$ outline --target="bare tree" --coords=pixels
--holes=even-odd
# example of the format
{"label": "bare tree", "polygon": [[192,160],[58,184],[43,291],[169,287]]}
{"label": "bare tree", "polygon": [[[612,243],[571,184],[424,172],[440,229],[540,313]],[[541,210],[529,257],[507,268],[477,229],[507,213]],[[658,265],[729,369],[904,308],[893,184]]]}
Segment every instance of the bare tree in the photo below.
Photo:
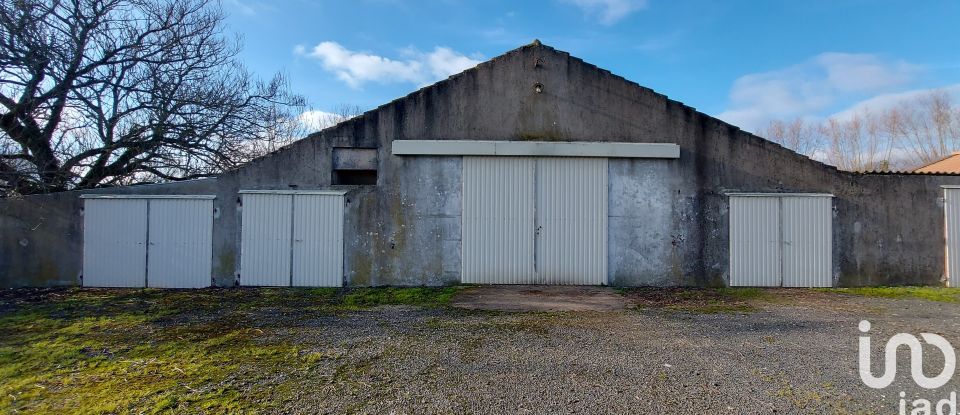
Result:
{"label": "bare tree", "polygon": [[821,125],[820,130],[825,139],[827,162],[842,170],[855,171],[887,171],[891,169],[891,157],[895,147],[894,142],[883,128],[882,119],[869,111],[864,111],[844,120],[833,118],[829,119]]}
{"label": "bare tree", "polygon": [[774,121],[761,131],[762,135],[795,151],[824,161],[844,170],[857,171],[881,171],[909,169],[935,161],[960,149],[960,108],[954,105],[947,91],[937,90],[906,101],[884,111],[860,110],[852,115],[833,117],[819,123],[806,122],[799,119],[790,122]]}
{"label": "bare tree", "polygon": [[286,80],[279,75],[266,82],[253,78],[237,60],[240,42],[223,36],[223,13],[213,0],[8,0],[0,3],[0,189],[23,193],[45,192],[147,181],[183,179],[210,176],[257,156],[258,146],[249,143],[277,140],[304,104],[304,98],[290,93]]}
{"label": "bare tree", "polygon": [[818,131],[818,126],[801,118],[797,118],[792,121],[787,122],[776,120],[772,121],[767,127],[760,131],[760,135],[765,137],[787,148],[804,155],[811,156],[822,147],[821,138]]}
{"label": "bare tree", "polygon": [[942,158],[954,151],[960,149],[960,108],[954,107],[949,94],[942,90],[935,91],[899,105],[885,114],[885,121],[891,134],[910,155],[909,164],[913,166],[924,165]]}

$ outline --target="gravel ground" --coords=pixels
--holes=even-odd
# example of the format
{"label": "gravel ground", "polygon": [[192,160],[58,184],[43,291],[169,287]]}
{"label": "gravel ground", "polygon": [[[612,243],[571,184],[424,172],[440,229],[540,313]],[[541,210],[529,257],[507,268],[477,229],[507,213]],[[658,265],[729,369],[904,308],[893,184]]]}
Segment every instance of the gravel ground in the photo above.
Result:
{"label": "gravel ground", "polygon": [[[917,388],[909,378],[909,361],[902,352],[896,383],[884,390],[869,389],[860,382],[857,371],[857,324],[862,318],[873,322],[874,350],[895,332],[931,332],[943,335],[954,344],[960,344],[960,305],[911,300],[894,300],[809,292],[786,291],[773,302],[763,302],[756,311],[743,313],[704,313],[632,308],[602,312],[498,312],[389,306],[327,318],[287,322],[287,328],[273,335],[294,339],[328,358],[296,381],[303,386],[298,400],[286,402],[280,413],[624,413],[629,412],[710,413],[896,413],[900,390],[912,397],[940,400],[959,388],[957,378],[939,390],[929,391]],[[928,350],[927,375],[938,373],[943,361]]]}
{"label": "gravel ground", "polygon": [[[960,303],[866,297],[811,290],[647,289],[621,291],[599,287],[476,287],[439,290],[422,289],[298,290],[293,289],[127,290],[26,290],[0,293],[0,412],[60,413],[372,413],[376,414],[493,413],[898,413],[901,390],[910,401],[919,397],[935,402],[960,389],[960,377],[937,390],[921,390],[910,378],[910,359],[905,349],[900,353],[895,384],[878,391],[862,385],[858,373],[858,322],[870,320],[875,374],[880,374],[879,351],[892,334],[933,332],[960,346]],[[923,361],[927,376],[938,374],[944,359],[929,345]]]}

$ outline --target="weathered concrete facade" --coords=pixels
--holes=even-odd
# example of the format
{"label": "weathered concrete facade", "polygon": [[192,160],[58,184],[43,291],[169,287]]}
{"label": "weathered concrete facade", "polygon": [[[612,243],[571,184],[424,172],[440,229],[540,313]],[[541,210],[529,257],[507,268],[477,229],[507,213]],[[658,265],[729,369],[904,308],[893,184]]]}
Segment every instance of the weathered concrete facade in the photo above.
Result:
{"label": "weathered concrete facade", "polygon": [[96,190],[0,200],[0,286],[79,285],[81,272],[82,224],[80,193],[215,194],[215,209],[212,284],[234,286],[239,275],[240,215],[239,190],[287,190],[332,189],[333,148],[377,149],[378,185],[346,187],[344,271],[346,285],[443,285],[460,281],[461,201],[461,157],[392,156],[393,140],[505,140],[674,143],[680,145],[680,159],[611,159],[609,163],[608,280],[611,285],[722,285],[728,282],[728,192],[808,192],[834,194],[833,266],[838,285],[941,284],[944,272],[944,219],[942,185],[960,185],[960,175],[873,175],[842,172],[781,147],[559,51],[535,42],[309,137],[218,178],[177,183]]}

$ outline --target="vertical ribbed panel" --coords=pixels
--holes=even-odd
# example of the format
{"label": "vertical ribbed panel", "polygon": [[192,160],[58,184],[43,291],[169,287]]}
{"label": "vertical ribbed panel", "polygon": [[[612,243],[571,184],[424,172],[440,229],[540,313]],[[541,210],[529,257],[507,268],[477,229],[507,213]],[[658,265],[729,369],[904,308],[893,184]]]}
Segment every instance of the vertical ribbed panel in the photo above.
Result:
{"label": "vertical ribbed panel", "polygon": [[794,197],[786,196],[781,198],[782,208],[782,286],[787,287],[832,287],[832,198],[827,196],[804,196]]}
{"label": "vertical ribbed panel", "polygon": [[213,200],[205,199],[151,199],[149,203],[149,257],[147,275],[148,287],[175,288],[197,288],[211,286],[211,281]]}
{"label": "vertical ribbed panel", "polygon": [[946,264],[948,285],[951,287],[960,287],[960,189],[952,188],[945,188],[945,195],[946,256],[947,260]]}
{"label": "vertical ribbed panel", "polygon": [[342,195],[293,195],[293,249],[292,282],[293,286],[311,286],[334,287],[342,286],[343,278],[343,213],[344,199]]}
{"label": "vertical ribbed panel", "polygon": [[745,197],[731,196],[730,201],[730,286],[781,286],[779,197]]}
{"label": "vertical ribbed panel", "polygon": [[581,285],[592,285],[607,284],[607,183],[608,163],[606,158],[538,158],[537,162],[536,183],[536,217],[537,233],[535,262],[540,284]]}
{"label": "vertical ribbed panel", "polygon": [[534,254],[534,182],[535,160],[531,158],[463,157],[462,263],[462,283],[504,284],[528,284],[537,282],[533,264]]}
{"label": "vertical ribbed panel", "polygon": [[240,284],[247,286],[290,286],[291,268],[292,195],[272,194],[242,194]]}
{"label": "vertical ribbed panel", "polygon": [[147,200],[141,199],[85,199],[84,215],[83,285],[89,287],[144,287],[146,282]]}

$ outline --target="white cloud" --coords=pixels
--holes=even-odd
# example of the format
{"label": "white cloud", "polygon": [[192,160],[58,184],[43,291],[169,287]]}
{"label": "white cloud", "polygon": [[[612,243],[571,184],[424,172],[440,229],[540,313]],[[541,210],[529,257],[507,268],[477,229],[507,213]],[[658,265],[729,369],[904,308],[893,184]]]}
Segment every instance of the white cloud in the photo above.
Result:
{"label": "white cloud", "polygon": [[426,53],[413,49],[407,49],[401,52],[402,59],[393,59],[369,53],[349,50],[334,41],[324,41],[309,50],[301,45],[294,48],[295,53],[318,59],[324,69],[335,74],[340,80],[357,89],[367,82],[389,83],[402,82],[425,84],[435,81],[477,65],[480,61],[445,47],[435,47],[432,52]]}
{"label": "white cloud", "polygon": [[298,120],[308,132],[315,132],[334,125],[346,119],[346,118],[337,114],[318,110],[312,110],[301,113],[297,118]]}
{"label": "white cloud", "polygon": [[647,0],[563,0],[564,2],[572,4],[580,8],[585,12],[597,18],[601,24],[608,25],[614,24],[632,13],[646,8],[647,4]]}
{"label": "white cloud", "polygon": [[883,94],[858,102],[843,110],[828,116],[840,120],[846,120],[857,114],[861,114],[865,112],[881,112],[895,108],[901,105],[913,102],[936,91],[942,91],[949,95],[955,105],[960,105],[960,84],[954,84],[939,88],[929,89],[917,89],[894,93]]}
{"label": "white cloud", "polygon": [[745,75],[735,81],[730,93],[730,106],[717,117],[746,129],[757,129],[773,119],[784,119],[816,116],[843,100],[855,99],[866,95],[884,93],[913,81],[921,67],[899,60],[894,61],[870,54],[823,53],[799,64],[773,71]]}

